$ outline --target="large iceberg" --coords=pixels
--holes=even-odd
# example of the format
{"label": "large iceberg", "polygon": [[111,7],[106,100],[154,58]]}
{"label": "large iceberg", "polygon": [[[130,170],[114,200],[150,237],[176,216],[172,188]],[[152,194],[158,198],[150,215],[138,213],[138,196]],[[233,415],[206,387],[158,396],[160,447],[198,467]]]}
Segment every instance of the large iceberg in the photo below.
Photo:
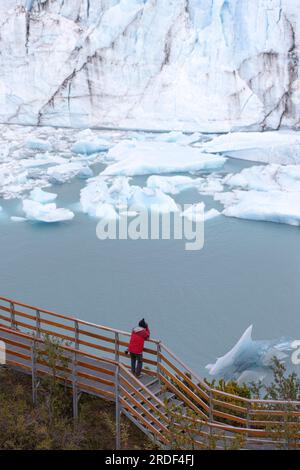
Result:
{"label": "large iceberg", "polygon": [[223,179],[223,183],[233,188],[241,188],[247,190],[270,191],[274,190],[292,192],[300,192],[300,165],[290,165],[282,166],[284,165],[270,164],[272,165],[260,166],[254,166],[244,169],[240,172],[235,174],[230,174]]}
{"label": "large iceberg", "polygon": [[121,175],[128,176],[153,174],[174,173],[194,172],[202,170],[214,170],[222,168],[226,160],[226,158],[203,153],[200,150],[190,147],[181,146],[173,143],[125,141],[118,144],[109,150],[107,158],[116,162],[111,164],[103,171],[102,175]]}
{"label": "large iceberg", "polygon": [[269,192],[251,190],[249,191],[235,190],[232,192],[228,192],[216,194],[214,198],[226,206],[222,213],[227,216],[253,220],[281,223],[298,226],[300,225],[300,192],[267,191]]}
{"label": "large iceberg", "polygon": [[273,164],[264,166],[254,166],[244,169],[240,172],[235,174],[230,174],[223,178],[223,183],[231,188],[238,188],[230,192],[216,193],[214,196],[215,200],[220,201],[224,206],[223,214],[227,216],[255,220],[268,221],[293,225],[300,226],[300,165],[282,165]]}
{"label": "large iceberg", "polygon": [[0,0],[1,26],[0,86],[1,94],[0,118],[2,122],[86,127],[113,126],[200,131],[227,131],[238,128],[265,129],[276,129],[282,126],[298,127],[300,114],[299,99],[299,55],[300,41],[298,32],[300,13],[298,2],[293,0],[105,0]]}
{"label": "large iceberg", "polygon": [[283,339],[279,340],[252,340],[252,332],[253,326],[251,325],[246,330],[232,349],[223,356],[218,358],[214,364],[208,364],[206,367],[210,375],[218,378],[222,378],[226,380],[237,380],[244,383],[250,379],[263,380],[269,373],[273,358],[275,357],[280,361],[284,360],[288,355],[292,349],[292,340]]}
{"label": "large iceberg", "polygon": [[299,132],[279,131],[281,132],[247,132],[231,133],[216,137],[206,143],[197,145],[202,151],[220,154],[235,158],[255,161],[269,163],[278,163],[283,164],[300,163],[300,136]]}

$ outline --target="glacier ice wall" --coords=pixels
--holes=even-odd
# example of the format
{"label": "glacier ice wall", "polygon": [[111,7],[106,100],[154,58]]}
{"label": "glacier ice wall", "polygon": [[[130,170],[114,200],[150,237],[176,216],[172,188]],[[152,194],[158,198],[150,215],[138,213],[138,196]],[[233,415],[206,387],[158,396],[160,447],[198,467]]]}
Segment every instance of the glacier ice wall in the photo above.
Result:
{"label": "glacier ice wall", "polygon": [[115,126],[209,131],[226,131],[236,129],[277,129],[281,127],[299,128],[300,119],[300,80],[299,73],[300,9],[296,0],[0,0],[0,122],[74,126]]}

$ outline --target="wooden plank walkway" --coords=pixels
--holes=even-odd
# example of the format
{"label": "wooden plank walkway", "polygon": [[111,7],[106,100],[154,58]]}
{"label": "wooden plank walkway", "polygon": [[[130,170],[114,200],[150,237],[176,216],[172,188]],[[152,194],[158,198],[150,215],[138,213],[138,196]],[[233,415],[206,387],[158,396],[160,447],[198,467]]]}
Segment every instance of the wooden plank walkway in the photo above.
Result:
{"label": "wooden plank walkway", "polygon": [[[121,412],[125,415],[161,448],[170,448],[177,439],[183,440],[186,447],[205,448],[213,441],[216,448],[226,448],[235,445],[237,437],[241,439],[240,444],[245,449],[266,449],[285,444],[285,421],[288,409],[289,418],[296,426],[299,422],[300,412],[300,402],[253,400],[235,396],[210,387],[159,340],[148,340],[144,355],[144,366],[142,378],[138,379],[130,373],[129,358],[125,353],[129,341],[130,333],[98,325],[65,315],[59,314],[0,296],[0,339],[6,344],[6,362],[8,366],[16,368],[32,376],[33,390],[33,400],[36,400],[36,385],[40,376],[51,373],[44,351],[44,334],[62,341],[61,346],[66,363],[59,372],[60,379],[73,388],[73,411],[76,418],[78,411],[78,398],[80,393],[88,393],[116,402],[117,449],[120,445],[119,428]],[[271,422],[277,432],[282,428],[282,436],[274,438],[274,432],[270,428]],[[300,444],[299,424],[296,437]]]}

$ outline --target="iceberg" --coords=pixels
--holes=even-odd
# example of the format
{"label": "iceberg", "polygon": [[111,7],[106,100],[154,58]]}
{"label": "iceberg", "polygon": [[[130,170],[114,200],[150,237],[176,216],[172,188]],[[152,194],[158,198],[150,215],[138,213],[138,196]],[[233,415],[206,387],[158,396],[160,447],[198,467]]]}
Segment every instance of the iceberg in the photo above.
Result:
{"label": "iceberg", "polygon": [[86,140],[80,140],[75,143],[71,148],[72,152],[77,153],[75,154],[91,155],[96,153],[108,151],[111,148],[112,144],[106,140],[102,139],[97,139],[92,141]]}
{"label": "iceberg", "polygon": [[197,149],[190,147],[181,146],[173,143],[155,142],[121,142],[108,151],[108,159],[117,161],[109,165],[102,173],[102,175],[116,176],[117,175],[129,176],[154,174],[194,172],[203,170],[216,170],[222,168],[226,160],[225,158],[210,154],[203,153]]}
{"label": "iceberg", "polygon": [[221,215],[221,213],[216,209],[212,208],[204,213],[204,221],[207,221],[215,218]]}
{"label": "iceberg", "polygon": [[51,181],[55,183],[64,183],[70,180],[75,177],[86,179],[92,177],[93,173],[91,169],[84,163],[80,162],[69,162],[67,163],[50,167],[47,171],[47,174]]}
{"label": "iceberg", "polygon": [[205,222],[214,218],[222,214],[217,210],[213,208],[207,211],[205,211],[205,204],[202,202],[198,203],[196,203],[191,205],[191,206],[181,213],[181,216],[186,218],[194,222],[203,221]]}
{"label": "iceberg", "polygon": [[192,134],[185,134],[181,132],[175,131],[171,131],[171,132],[159,134],[155,139],[157,141],[165,142],[174,143],[181,145],[189,145],[197,142],[201,138],[201,134],[197,132]]}
{"label": "iceberg", "polygon": [[300,136],[299,132],[289,131],[281,131],[279,132],[243,132],[231,133],[216,137],[208,142],[196,145],[201,151],[220,154],[235,158],[267,163],[292,164],[300,163]]}
{"label": "iceberg", "polygon": [[51,193],[45,191],[40,188],[34,188],[30,193],[30,199],[34,201],[38,202],[42,204],[47,203],[54,201],[57,197],[57,194]]}
{"label": "iceberg", "polygon": [[234,190],[233,192],[221,193],[214,196],[215,200],[220,201],[225,207],[222,213],[226,216],[244,219],[282,223],[296,226],[300,226],[300,192],[268,191],[269,192],[250,190],[251,191]]}
{"label": "iceberg", "polygon": [[179,176],[165,176],[153,175],[147,178],[147,187],[159,189],[166,193],[175,195],[185,190],[192,189],[196,189],[201,194],[213,195],[217,192],[223,191],[223,185],[220,179],[213,175],[208,175],[204,177],[200,177],[194,178],[187,176],[177,175]]}
{"label": "iceberg", "polygon": [[129,185],[129,178],[125,177],[119,177],[112,179],[108,179],[100,174],[98,177],[90,179],[86,187],[81,190],[80,201],[83,212],[95,217],[102,216],[103,204],[105,212],[108,205],[116,209],[124,210],[124,208],[132,209],[133,212],[137,210],[152,210],[162,213],[178,211],[177,205],[173,199],[158,189],[146,188],[140,188],[139,186]]}
{"label": "iceberg", "polygon": [[74,213],[67,209],[61,208],[57,208],[55,203],[43,204],[39,202],[27,199],[25,199],[22,206],[26,216],[27,220],[49,223],[54,223],[63,221],[67,221],[73,219]]}
{"label": "iceberg", "polygon": [[279,191],[296,192],[300,192],[300,165],[286,165],[286,166],[275,164],[270,164],[272,165],[254,166],[244,169],[240,172],[235,174],[230,174],[223,179],[224,184],[232,188],[240,188],[246,190],[269,191],[275,190]]}
{"label": "iceberg", "polygon": [[205,205],[202,201],[201,203],[197,203],[192,205],[184,211],[182,212],[181,217],[185,217],[191,221],[195,222],[199,222],[204,221],[204,213]]}
{"label": "iceberg", "polygon": [[268,374],[274,357],[281,361],[288,357],[288,353],[292,350],[292,340],[287,340],[283,339],[277,340],[252,340],[252,332],[253,326],[251,325],[246,330],[232,349],[223,356],[218,358],[215,363],[206,365],[206,368],[211,376],[228,380],[237,380],[240,382],[247,381],[248,378],[256,377],[257,380],[263,380]]}
{"label": "iceberg", "polygon": [[26,147],[31,150],[33,150],[45,152],[50,152],[52,149],[52,147],[50,143],[46,141],[39,139],[35,139],[31,138],[26,141]]}

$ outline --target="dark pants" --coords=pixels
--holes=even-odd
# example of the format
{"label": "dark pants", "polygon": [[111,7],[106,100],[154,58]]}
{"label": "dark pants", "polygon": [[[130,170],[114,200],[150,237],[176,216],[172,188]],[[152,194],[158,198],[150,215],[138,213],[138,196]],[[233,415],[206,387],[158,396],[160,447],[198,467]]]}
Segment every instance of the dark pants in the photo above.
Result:
{"label": "dark pants", "polygon": [[131,369],[132,373],[138,376],[141,374],[143,361],[143,357],[142,353],[140,354],[130,353],[131,359]]}

